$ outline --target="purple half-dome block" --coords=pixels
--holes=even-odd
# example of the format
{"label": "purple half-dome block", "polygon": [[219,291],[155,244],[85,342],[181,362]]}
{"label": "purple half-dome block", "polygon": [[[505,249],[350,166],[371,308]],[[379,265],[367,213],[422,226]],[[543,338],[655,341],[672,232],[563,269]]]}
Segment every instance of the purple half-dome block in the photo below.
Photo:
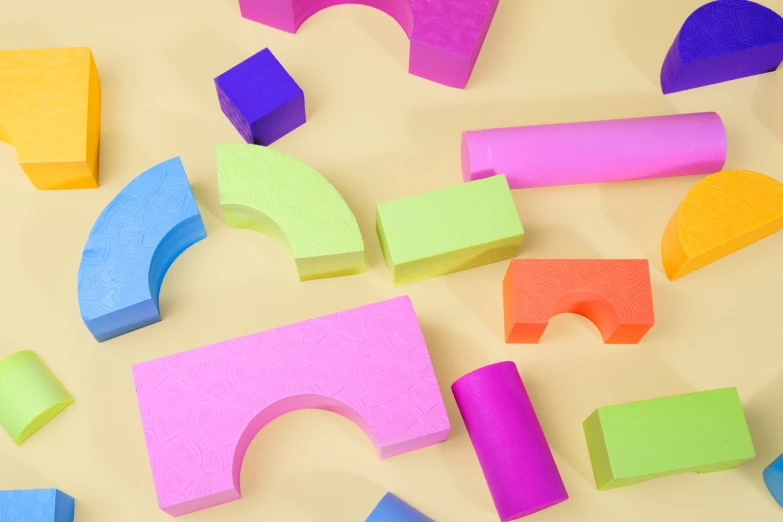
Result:
{"label": "purple half-dome block", "polygon": [[661,72],[661,85],[664,94],[686,90],[769,72],[776,70],[783,59],[783,18],[772,10],[749,0],[717,0],[709,3],[697,9],[684,23],[666,57]]}

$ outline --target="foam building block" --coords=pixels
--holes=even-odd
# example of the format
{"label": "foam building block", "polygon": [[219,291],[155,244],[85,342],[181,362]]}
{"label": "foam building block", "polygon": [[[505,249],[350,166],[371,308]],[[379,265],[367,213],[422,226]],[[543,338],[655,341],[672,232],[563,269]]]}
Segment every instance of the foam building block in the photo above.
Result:
{"label": "foam building block", "polygon": [[340,414],[359,426],[375,446],[382,459],[445,441],[451,427],[424,339],[410,299],[401,297],[231,340],[136,365],[132,368],[159,507],[170,515],[177,516],[239,499],[241,462],[252,439],[267,423],[288,412],[301,409],[322,409]]}
{"label": "foam building block", "polygon": [[152,324],[161,320],[158,303],[160,289],[165,275],[171,265],[182,252],[207,236],[180,157],[162,163],[140,174],[119,193],[98,217],[88,237],[83,253],[78,274],[78,298],[82,319],[97,341],[101,342]]}
{"label": "foam building block", "polygon": [[67,189],[94,188],[98,186],[101,106],[101,91],[98,71],[90,48],[63,48],[58,49],[0,50],[0,140],[16,148],[17,162],[37,189]]}
{"label": "foam building block", "polygon": [[215,80],[219,103],[222,110],[246,142],[265,146],[274,142],[306,122],[305,100],[303,91],[274,56],[269,49],[264,49],[219,76]]}
{"label": "foam building block", "polygon": [[424,515],[414,508],[399,498],[391,493],[387,493],[382,499],[369,516],[365,522],[434,522],[432,519]]}
{"label": "foam building block", "polygon": [[468,374],[454,382],[452,390],[484,474],[501,521],[515,520],[540,511],[567,500],[568,496],[544,434],[516,366],[513,362],[503,362],[484,367]]}
{"label": "foam building block", "polygon": [[524,233],[509,187],[504,177],[498,176],[492,178],[445,188],[379,204],[376,215],[376,229],[386,264],[395,285],[401,285],[513,258],[517,255]]}
{"label": "foam building block", "polygon": [[765,175],[749,171],[734,170],[717,173],[702,179],[690,190],[670,220],[664,232],[661,247],[663,265],[669,280],[675,280],[772,234],[783,228],[783,184]]}
{"label": "foam building block", "polygon": [[715,113],[686,114],[626,119],[528,126],[471,131],[462,134],[461,155],[463,178],[468,181],[501,174],[507,176],[511,189],[621,181],[714,173],[723,169],[727,152],[727,139],[722,119]]}
{"label": "foam building block", "polygon": [[292,33],[296,32],[303,22],[314,14],[327,7],[349,3],[374,7],[386,13],[397,21],[410,40],[409,73],[452,87],[464,88],[468,82],[496,10],[499,0],[271,0],[240,0],[241,13],[245,18]]}
{"label": "foam building block", "polygon": [[552,260],[516,259],[511,262],[503,282],[504,321],[506,342],[522,344],[539,342],[551,317],[563,313],[574,313],[585,317],[595,324],[606,344],[637,344],[655,324],[649,264],[648,260]]}
{"label": "foam building block", "polygon": [[40,429],[74,401],[71,396],[56,377],[35,352],[29,351],[21,351],[0,360],[0,424],[17,446],[21,444]]}
{"label": "foam building block", "polygon": [[216,147],[220,199],[225,218],[229,226],[251,229],[268,235],[286,247],[294,259],[300,279],[306,280],[363,273],[365,267],[364,244],[357,221],[343,198],[327,179],[307,165],[288,155],[261,146],[240,144],[223,144]]}
{"label": "foam building block", "polygon": [[38,489],[36,490],[20,490],[0,491],[0,521],[5,522],[74,522],[75,502],[72,497],[56,489]]}
{"label": "foam building block", "polygon": [[599,408],[583,424],[597,488],[603,490],[626,486],[650,479],[686,472],[706,473],[731,469],[755,457],[755,453],[747,424],[736,388],[727,388]]}
{"label": "foam building block", "polygon": [[719,0],[710,2],[697,9],[685,22],[675,39],[663,63],[660,80],[663,93],[667,94],[774,71],[783,60],[783,18],[769,8],[747,0]]}
{"label": "foam building block", "polygon": [[763,479],[768,490],[778,504],[783,508],[783,455],[781,455],[766,468],[763,473]]}

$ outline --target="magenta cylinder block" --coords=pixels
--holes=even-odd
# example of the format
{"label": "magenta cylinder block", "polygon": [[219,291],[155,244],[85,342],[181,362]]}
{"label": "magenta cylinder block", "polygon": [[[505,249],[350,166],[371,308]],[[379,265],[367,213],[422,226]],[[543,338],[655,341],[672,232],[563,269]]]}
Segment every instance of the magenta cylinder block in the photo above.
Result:
{"label": "magenta cylinder block", "polygon": [[452,390],[484,474],[501,521],[511,521],[545,509],[568,499],[568,495],[540,424],[516,366],[513,362],[503,362],[484,367],[466,375],[454,382]]}

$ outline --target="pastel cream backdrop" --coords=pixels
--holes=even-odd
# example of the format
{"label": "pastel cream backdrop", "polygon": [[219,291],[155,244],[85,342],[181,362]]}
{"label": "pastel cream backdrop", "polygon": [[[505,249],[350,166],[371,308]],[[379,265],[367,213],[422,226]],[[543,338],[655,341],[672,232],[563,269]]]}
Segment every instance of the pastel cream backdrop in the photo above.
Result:
{"label": "pastel cream backdrop", "polygon": [[[783,449],[783,360],[781,318],[783,239],[780,233],[672,284],[664,278],[658,246],[668,219],[697,177],[517,191],[514,195],[526,233],[520,255],[528,257],[650,258],[657,324],[639,346],[604,346],[592,324],[576,316],[555,317],[539,346],[506,346],[502,338],[501,284],[506,262],[399,288],[391,286],[373,230],[376,203],[461,182],[458,139],[464,129],[716,110],[725,120],[729,141],[728,168],[754,169],[783,181],[783,72],[663,97],[657,80],[661,62],[681,23],[702,0],[502,0],[467,91],[454,90],[406,74],[408,41],[393,19],[368,7],[340,6],[318,13],[293,36],[240,18],[237,0],[137,0],[133,2],[40,0],[36,2],[4,2],[0,10],[0,48],[91,46],[104,89],[100,189],[45,193],[35,190],[15,163],[13,149],[0,143],[0,357],[24,348],[37,350],[74,396],[77,402],[19,448],[0,435],[0,489],[57,487],[77,498],[77,522],[149,522],[170,520],[157,506],[130,370],[134,363],[404,294],[413,297],[453,424],[451,438],[443,444],[380,462],[360,429],[330,412],[302,411],[286,415],[265,428],[251,444],[242,472],[243,500],[186,516],[188,521],[362,522],[383,493],[390,489],[440,522],[490,522],[497,519],[484,479],[449,388],[454,379],[489,362],[517,361],[572,499],[534,517],[540,521],[773,520],[781,514],[762,484],[761,472]],[[367,247],[368,270],[364,275],[299,283],[293,261],[276,242],[252,231],[229,229],[221,219],[213,145],[241,139],[219,109],[212,78],[265,46],[269,46],[306,92],[309,122],[273,145],[318,169],[338,188],[357,215]],[[95,218],[123,186],[146,168],[181,154],[208,232],[208,238],[184,253],[168,273],[161,294],[163,322],[102,344],[96,343],[80,320],[75,281],[82,248]],[[681,475],[608,492],[596,492],[580,423],[598,406],[727,386],[739,387],[759,457],[736,470],[703,476]],[[764,0],[764,4],[783,13],[783,0]]]}

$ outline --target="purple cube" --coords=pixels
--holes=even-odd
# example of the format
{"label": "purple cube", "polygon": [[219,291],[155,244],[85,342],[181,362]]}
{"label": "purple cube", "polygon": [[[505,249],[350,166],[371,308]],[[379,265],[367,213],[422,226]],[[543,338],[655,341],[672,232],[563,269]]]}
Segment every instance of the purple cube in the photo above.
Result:
{"label": "purple cube", "polygon": [[241,135],[246,142],[267,146],[306,122],[304,92],[274,56],[269,49],[264,49],[217,77],[215,82],[221,109]]}

